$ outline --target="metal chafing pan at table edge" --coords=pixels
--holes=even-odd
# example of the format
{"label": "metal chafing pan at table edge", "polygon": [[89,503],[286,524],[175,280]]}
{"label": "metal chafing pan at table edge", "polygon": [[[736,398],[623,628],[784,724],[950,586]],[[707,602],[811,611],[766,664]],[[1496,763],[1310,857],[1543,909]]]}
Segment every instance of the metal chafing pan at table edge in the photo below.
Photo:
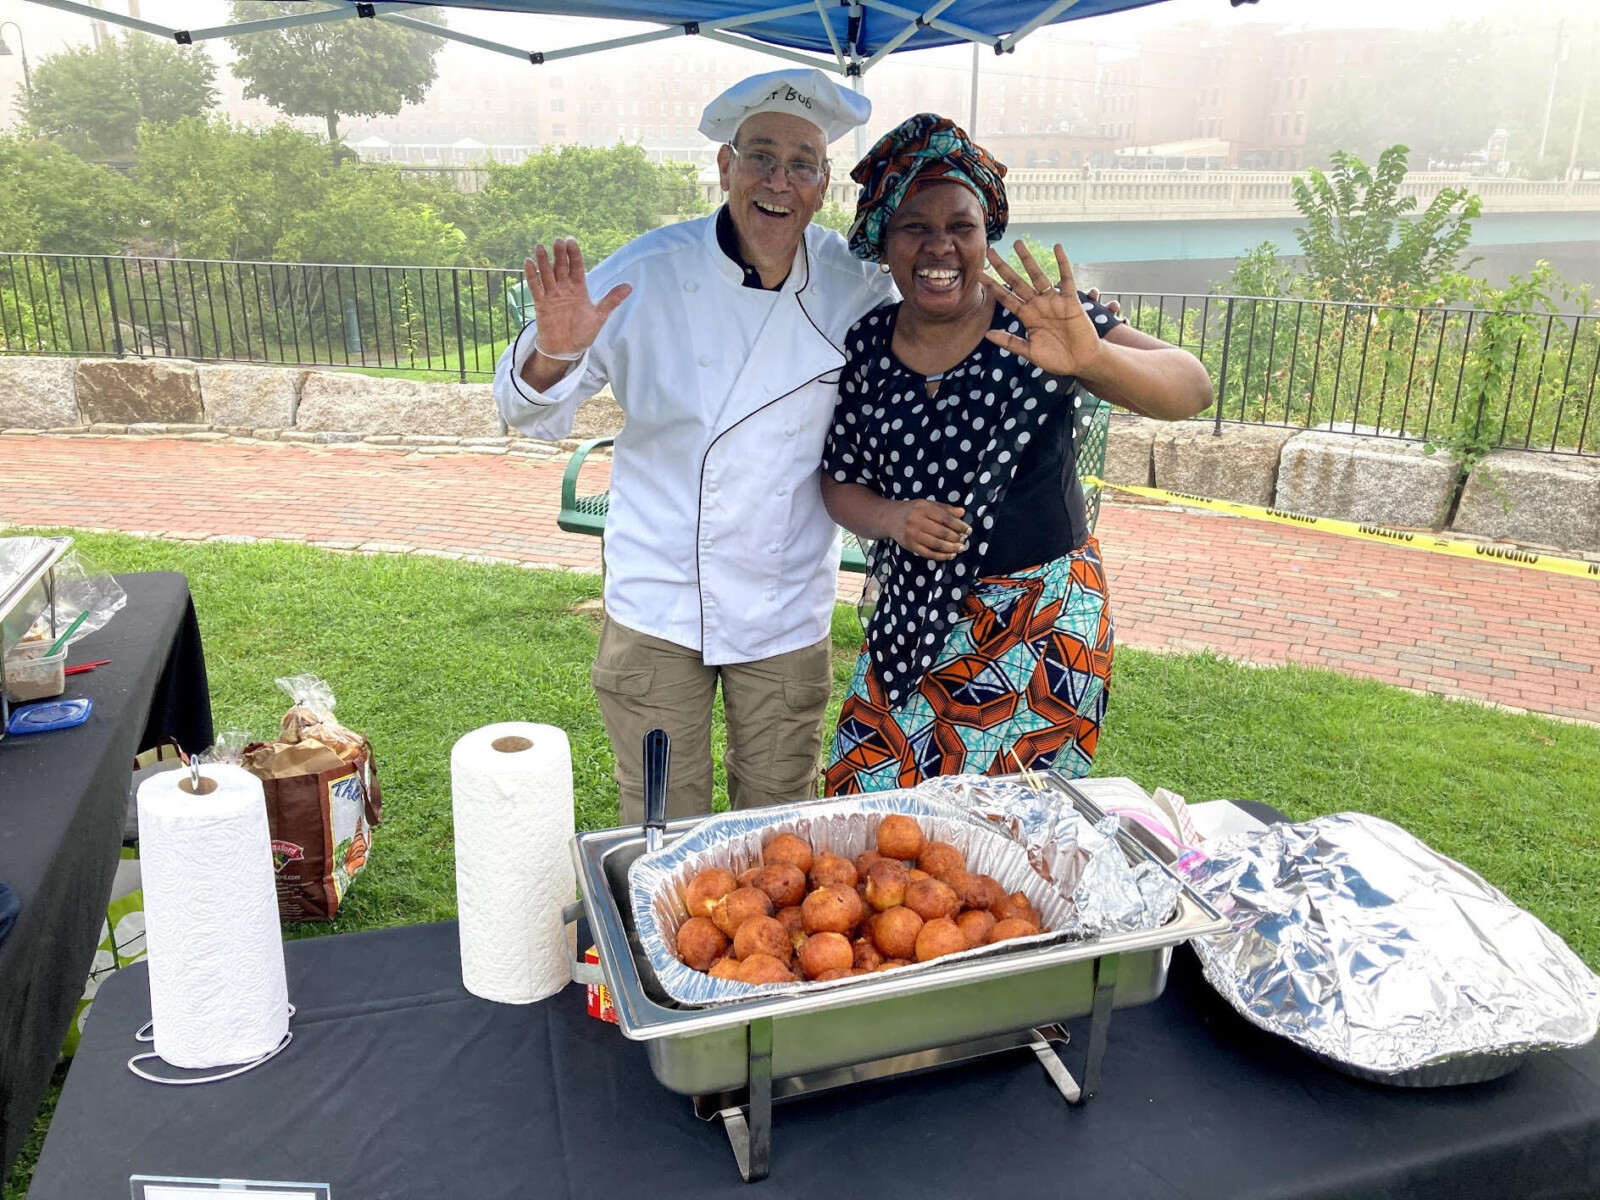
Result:
{"label": "metal chafing pan at table edge", "polygon": [[[920,972],[886,972],[813,994],[756,996],[705,1007],[682,1006],[666,997],[640,944],[628,898],[628,866],[647,850],[646,830],[630,827],[580,833],[571,844],[583,899],[566,910],[569,923],[586,914],[601,963],[574,963],[574,979],[608,986],[622,1034],[646,1045],[652,1072],[665,1088],[693,1097],[701,1118],[722,1117],[742,1172],[751,1181],[765,1177],[770,1140],[770,1102],[870,1080],[939,1067],[1006,1050],[1032,1049],[1067,1102],[1080,1103],[1096,1092],[1111,1010],[1154,1001],[1164,990],[1173,945],[1227,929],[1227,921],[1185,885],[1170,920],[1155,930],[1040,946]],[[1087,1046],[1075,1073],[1062,1062],[1053,1045],[1067,1042],[1066,1020],[1090,1016]],[[1051,774],[1045,782],[1092,821],[1104,815],[1065,778]],[[1124,832],[1118,837],[1130,861],[1160,860]],[[684,836],[701,817],[663,823],[664,843]]]}

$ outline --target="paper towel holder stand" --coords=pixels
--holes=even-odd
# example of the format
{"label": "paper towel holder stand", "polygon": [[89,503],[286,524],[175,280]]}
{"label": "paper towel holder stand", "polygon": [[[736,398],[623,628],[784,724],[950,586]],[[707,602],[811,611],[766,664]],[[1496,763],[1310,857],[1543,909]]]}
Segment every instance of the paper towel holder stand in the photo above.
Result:
{"label": "paper towel holder stand", "polygon": [[[220,1073],[203,1077],[175,1078],[155,1074],[137,1065],[142,1062],[161,1057],[154,1050],[132,1056],[126,1064],[131,1073],[142,1079],[153,1083],[175,1086],[196,1085],[220,1081],[241,1075],[261,1065],[275,1057],[291,1043],[295,1034],[287,1030],[277,1045],[259,1057]],[[135,1033],[135,1040],[141,1043],[154,1043],[153,1024],[152,1020],[147,1022]],[[287,1006],[291,1019],[295,1014],[295,1007],[292,1003]]]}

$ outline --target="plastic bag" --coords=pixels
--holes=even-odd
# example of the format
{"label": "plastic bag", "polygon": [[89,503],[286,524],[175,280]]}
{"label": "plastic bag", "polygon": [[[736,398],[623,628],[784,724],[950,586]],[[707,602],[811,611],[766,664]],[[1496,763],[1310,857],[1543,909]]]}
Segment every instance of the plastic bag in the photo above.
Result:
{"label": "plastic bag", "polygon": [[[62,557],[54,566],[56,594],[56,633],[62,633],[82,613],[87,612],[87,616],[68,641],[69,646],[105,626],[126,603],[126,593],[112,576],[79,551],[72,550]],[[38,591],[37,606],[31,627],[21,640],[52,641],[50,610],[41,587]],[[30,596],[29,607],[35,602]]]}
{"label": "plastic bag", "polygon": [[276,684],[291,697],[293,704],[282,720],[279,741],[292,745],[307,741],[315,741],[329,748],[345,762],[358,762],[366,751],[366,741],[362,736],[347,729],[332,716],[336,702],[331,687],[319,677],[309,674],[275,679]]}

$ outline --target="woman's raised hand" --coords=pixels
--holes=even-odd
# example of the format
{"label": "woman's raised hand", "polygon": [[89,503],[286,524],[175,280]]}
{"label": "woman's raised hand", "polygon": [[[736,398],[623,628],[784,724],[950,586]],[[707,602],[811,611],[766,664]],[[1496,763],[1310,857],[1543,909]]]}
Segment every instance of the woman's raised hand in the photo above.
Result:
{"label": "woman's raised hand", "polygon": [[961,519],[965,509],[926,500],[897,502],[893,512],[891,536],[902,547],[915,554],[936,561],[950,561],[965,548],[972,529]]}
{"label": "woman's raised hand", "polygon": [[996,344],[1055,375],[1081,375],[1091,372],[1102,348],[1101,341],[1078,296],[1070,265],[1060,243],[1053,248],[1060,275],[1059,286],[1053,285],[1021,240],[1014,245],[1028,277],[1024,280],[992,247],[988,251],[988,261],[1005,286],[991,287],[1001,305],[1022,321],[1028,337],[1022,338],[1000,330],[991,330],[985,335]]}
{"label": "woman's raised hand", "polygon": [[606,320],[631,292],[631,284],[617,284],[596,305],[588,294],[582,253],[574,239],[555,239],[549,251],[542,243],[536,246],[534,257],[524,260],[524,272],[535,312],[537,349],[547,356],[559,358],[576,357],[593,344]]}

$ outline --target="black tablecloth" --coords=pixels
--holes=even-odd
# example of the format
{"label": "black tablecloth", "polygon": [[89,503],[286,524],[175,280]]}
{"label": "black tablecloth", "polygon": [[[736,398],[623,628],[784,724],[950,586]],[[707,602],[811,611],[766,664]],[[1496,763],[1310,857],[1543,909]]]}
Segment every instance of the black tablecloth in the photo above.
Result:
{"label": "black tablecloth", "polygon": [[297,941],[286,946],[295,1040],[280,1057],[236,1080],[186,1089],[139,1082],[124,1067],[149,1008],[144,965],[121,971],[101,989],[43,1150],[29,1200],[86,1200],[126,1196],[130,1173],[330,1182],[334,1200],[565,1197],[925,1197],[1035,1196],[1267,1198],[1568,1197],[1600,1195],[1600,1047],[1542,1056],[1499,1082],[1427,1092],[1386,1089],[1334,1074],[1236,1017],[1203,982],[1188,948],[1178,951],[1165,996],[1154,1004],[1115,1013],[1100,1094],[1079,1109],[1066,1105],[1029,1053],[777,1105],[770,1180],[743,1185],[720,1125],[696,1121],[689,1102],[654,1083],[643,1046],[587,1015],[580,986],[532,1006],[492,1005],[461,989],[455,925],[439,924]]}
{"label": "black tablecloth", "polygon": [[0,946],[0,1177],[4,1174],[29,1132],[91,965],[118,861],[134,754],[173,735],[186,748],[206,749],[213,741],[209,697],[199,633],[185,578],[173,572],[118,576],[128,596],[126,606],[104,628],[74,644],[68,664],[108,659],[110,664],[68,679],[67,696],[88,696],[95,702],[89,721],[76,729],[0,739],[0,880],[15,892],[21,906],[15,925]]}

